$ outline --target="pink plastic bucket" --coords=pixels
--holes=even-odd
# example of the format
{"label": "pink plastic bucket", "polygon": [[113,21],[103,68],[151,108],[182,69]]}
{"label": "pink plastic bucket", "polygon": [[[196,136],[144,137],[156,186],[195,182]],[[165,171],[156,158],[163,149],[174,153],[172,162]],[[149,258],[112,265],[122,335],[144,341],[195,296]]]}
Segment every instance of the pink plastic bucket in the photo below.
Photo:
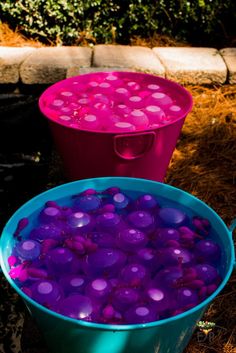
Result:
{"label": "pink plastic bucket", "polygon": [[[63,161],[66,174],[70,180],[106,176],[124,176],[144,178],[159,181],[163,181],[174,149],[186,116],[192,108],[192,98],[188,91],[176,83],[156,76],[146,74],[129,72],[96,72],[66,79],[51,86],[40,97],[39,106],[42,113],[48,118],[55,143]],[[144,113],[149,119],[147,124],[145,118],[144,125],[140,124],[139,116]],[[126,114],[120,113],[122,106],[127,106],[130,111]],[[109,109],[104,115],[102,109],[110,104]],[[132,116],[136,119],[134,125],[129,123]],[[155,115],[155,109],[161,111],[163,115]],[[143,106],[140,106],[137,97],[141,97]],[[94,121],[99,123],[94,125]]]}

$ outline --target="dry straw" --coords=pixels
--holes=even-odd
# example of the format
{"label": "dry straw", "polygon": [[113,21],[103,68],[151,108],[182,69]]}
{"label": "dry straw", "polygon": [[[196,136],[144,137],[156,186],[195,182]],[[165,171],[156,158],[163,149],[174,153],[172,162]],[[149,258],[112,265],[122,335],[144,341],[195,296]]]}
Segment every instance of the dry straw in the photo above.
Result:
{"label": "dry straw", "polygon": [[[194,107],[192,112],[186,120],[166,178],[166,182],[189,192],[204,201],[218,213],[228,225],[236,215],[236,86],[226,86],[211,88],[193,86],[186,88],[192,93],[194,100]],[[203,320],[215,322],[216,326],[209,335],[205,337],[197,329],[185,353],[236,353],[236,330],[235,326],[236,310],[236,277],[233,275],[223,292],[218,296],[210,306]]]}

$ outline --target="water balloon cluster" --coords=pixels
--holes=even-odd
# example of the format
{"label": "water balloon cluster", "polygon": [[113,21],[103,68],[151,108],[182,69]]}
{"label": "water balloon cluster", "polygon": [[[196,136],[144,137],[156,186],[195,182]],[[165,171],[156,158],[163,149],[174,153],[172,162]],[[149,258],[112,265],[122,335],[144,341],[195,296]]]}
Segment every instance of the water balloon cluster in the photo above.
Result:
{"label": "water balloon cluster", "polygon": [[21,219],[14,234],[16,242],[11,255],[8,259],[11,277],[29,297],[48,308],[71,318],[106,324],[136,324],[150,322],[177,315],[197,305],[216,290],[222,279],[218,271],[221,254],[220,247],[212,238],[211,226],[208,220],[189,213],[180,205],[175,207],[166,199],[156,197],[151,194],[140,193],[134,196],[115,186],[99,192],[91,188],[73,196],[63,207],[59,202],[48,201],[38,213],[36,219],[32,222],[25,218]]}
{"label": "water balloon cluster", "polygon": [[183,117],[184,111],[183,105],[176,96],[172,93],[155,78],[150,81],[149,75],[135,74],[134,78],[131,73],[124,75],[120,73],[99,73],[95,74],[82,76],[76,78],[63,81],[59,86],[51,87],[50,92],[45,98],[44,103],[45,114],[64,125],[84,130],[95,131],[124,132],[131,132],[156,128],[170,123],[178,118]]}

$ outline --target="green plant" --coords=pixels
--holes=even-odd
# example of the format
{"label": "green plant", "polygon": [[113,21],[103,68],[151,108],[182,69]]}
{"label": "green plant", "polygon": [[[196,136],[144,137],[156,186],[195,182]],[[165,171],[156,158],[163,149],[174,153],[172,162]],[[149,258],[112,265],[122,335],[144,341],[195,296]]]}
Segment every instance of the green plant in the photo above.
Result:
{"label": "green plant", "polygon": [[83,5],[82,1],[74,0],[66,1],[68,0],[56,0],[58,1],[50,0],[19,0],[17,1],[7,0],[0,3],[1,16],[0,16],[1,20],[8,22],[13,28],[17,27],[25,34],[38,38],[43,41],[48,41],[71,44],[75,41],[83,27]]}
{"label": "green plant", "polygon": [[115,42],[128,43],[131,37],[137,35],[143,37],[149,37],[156,33],[169,35],[178,39],[190,41],[194,44],[217,43],[219,38],[228,39],[230,31],[234,30],[234,24],[236,20],[236,5],[235,1],[213,0],[157,0],[75,0],[5,0],[0,2],[0,20],[5,21],[14,28],[18,28],[27,36],[37,38],[41,41],[67,45],[81,43],[81,36],[92,38],[98,43],[106,43]]}

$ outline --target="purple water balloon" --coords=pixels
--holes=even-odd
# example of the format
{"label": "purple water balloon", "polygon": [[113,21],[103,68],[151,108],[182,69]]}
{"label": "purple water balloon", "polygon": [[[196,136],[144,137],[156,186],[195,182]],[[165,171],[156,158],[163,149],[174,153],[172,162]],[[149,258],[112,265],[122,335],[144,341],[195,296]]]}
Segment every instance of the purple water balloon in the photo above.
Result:
{"label": "purple water balloon", "polygon": [[18,260],[18,258],[16,256],[12,255],[10,256],[9,256],[7,260],[10,267],[12,267],[17,264]]}
{"label": "purple water balloon", "polygon": [[132,258],[132,262],[137,262],[143,265],[152,273],[156,271],[159,265],[158,266],[158,262],[157,251],[153,248],[149,247],[145,247],[137,251],[136,256],[135,254]]}
{"label": "purple water balloon", "polygon": [[220,248],[218,244],[211,240],[200,240],[195,246],[195,250],[194,252],[196,257],[199,262],[208,263],[215,263],[219,262],[221,256],[221,252]]}
{"label": "purple water balloon", "polygon": [[140,294],[140,292],[136,289],[128,287],[124,287],[122,288],[118,288],[113,292],[112,297],[112,303],[115,309],[116,309],[121,312],[127,310],[130,306],[135,304],[139,300]]}
{"label": "purple water balloon", "polygon": [[217,285],[215,284],[211,284],[206,287],[207,289],[207,295],[211,295],[217,288]]}
{"label": "purple water balloon", "polygon": [[58,240],[47,238],[49,239],[46,239],[42,241],[41,252],[43,259],[45,256],[49,251],[50,250],[57,247],[59,244]]}
{"label": "purple water balloon", "polygon": [[58,247],[48,251],[47,255],[46,253],[46,262],[48,266],[49,271],[55,275],[59,276],[64,273],[69,273],[69,272],[73,273],[77,272],[77,271],[79,267],[79,261],[71,250],[62,247]]}
{"label": "purple water balloon", "polygon": [[76,198],[74,202],[74,208],[79,211],[86,212],[94,211],[100,208],[101,202],[100,198],[94,195],[84,195],[86,196],[81,196]]}
{"label": "purple water balloon", "polygon": [[61,207],[61,213],[62,217],[61,218],[65,220],[73,213],[72,209],[69,207]]}
{"label": "purple water balloon", "polygon": [[52,239],[61,240],[62,238],[62,229],[57,226],[54,224],[43,224],[38,227],[39,228],[35,228],[31,231],[30,236],[30,238],[38,241],[42,241],[46,239]]}
{"label": "purple water balloon", "polygon": [[43,223],[50,223],[55,222],[61,215],[61,210],[55,207],[45,207],[41,212],[39,218],[40,216],[40,221]]}
{"label": "purple water balloon", "polygon": [[92,253],[87,255],[82,265],[85,273],[92,276],[104,276],[107,278],[111,278],[115,276],[120,270],[124,265],[126,261],[126,255],[122,251],[115,249],[102,248]]}
{"label": "purple water balloon", "polygon": [[64,292],[66,296],[72,293],[84,293],[85,287],[87,283],[86,277],[81,274],[69,274],[63,276],[59,279],[59,283]]}
{"label": "purple water balloon", "polygon": [[113,204],[117,210],[123,209],[127,207],[129,203],[129,199],[122,193],[117,193],[113,196],[112,201]]}
{"label": "purple water balloon", "polygon": [[24,260],[33,260],[39,257],[41,251],[41,247],[39,243],[37,241],[29,239],[30,240],[24,240],[17,244],[15,248],[15,250],[18,256]]}
{"label": "purple water balloon", "polygon": [[144,304],[146,305],[136,305],[132,307],[124,313],[124,315],[125,319],[128,324],[142,324],[155,321],[159,319],[158,315],[155,309],[150,305]]}
{"label": "purple water balloon", "polygon": [[50,200],[46,202],[45,206],[48,207],[54,207],[59,209],[60,211],[61,207],[62,206],[57,205],[59,204],[54,201]]}
{"label": "purple water balloon", "polygon": [[180,234],[180,239],[184,242],[191,241],[195,240],[196,236],[197,238],[198,236],[191,228],[184,226],[182,226],[178,228],[178,230]]}
{"label": "purple water balloon", "polygon": [[127,218],[128,222],[135,228],[139,229],[145,232],[150,232],[154,230],[155,226],[155,222],[153,217],[149,212],[140,210],[142,211],[135,211],[130,213]]}
{"label": "purple water balloon", "polygon": [[108,233],[102,232],[93,232],[89,235],[91,239],[94,243],[95,243],[101,248],[108,248],[115,247],[116,240],[114,236],[114,235]]}
{"label": "purple water balloon", "polygon": [[48,273],[46,269],[38,267],[36,267],[38,265],[34,263],[33,265],[36,266],[34,267],[28,266],[26,270],[27,272],[28,280],[34,281],[36,280],[43,279],[47,279],[48,277]]}
{"label": "purple water balloon", "polygon": [[154,245],[159,247],[160,246],[165,246],[168,241],[172,240],[179,241],[180,237],[179,231],[173,228],[159,228],[155,233],[155,235],[153,241]]}
{"label": "purple water balloon", "polygon": [[47,280],[40,280],[35,283],[34,283],[30,289],[31,289],[32,293],[32,298],[39,303],[50,308],[54,306],[56,302],[58,302],[62,297],[62,291],[60,287],[55,281]]}
{"label": "purple water balloon", "polygon": [[114,195],[121,192],[121,189],[118,187],[117,187],[113,186],[115,187],[110,187],[106,189],[101,193],[105,195],[107,195],[105,194],[113,196]]}
{"label": "purple water balloon", "polygon": [[145,195],[140,196],[137,201],[137,207],[142,210],[151,210],[157,207],[158,205],[157,201],[156,201],[155,197],[149,194],[145,194]]}
{"label": "purple water balloon", "polygon": [[170,207],[164,207],[160,209],[159,213],[159,217],[164,224],[171,227],[178,227],[182,225],[187,222],[187,216],[184,212],[179,209]]}
{"label": "purple water balloon", "polygon": [[93,219],[92,218],[88,213],[82,212],[75,212],[68,217],[68,225],[76,232],[81,233],[91,231],[94,225]]}
{"label": "purple water balloon", "polygon": [[111,292],[112,288],[112,287],[109,281],[104,278],[95,278],[97,279],[93,279],[87,286],[86,289],[86,293],[90,299],[91,298],[92,298],[100,303],[104,302],[108,297]]}
{"label": "purple water balloon", "polygon": [[17,227],[14,233],[14,237],[18,237],[21,232],[29,223],[28,217],[27,219],[26,217],[21,219],[20,219],[17,225]]}
{"label": "purple water balloon", "polygon": [[187,288],[182,288],[178,289],[174,295],[177,305],[178,308],[182,308],[194,306],[198,304],[199,300],[198,296],[196,291],[186,287]]}
{"label": "purple water balloon", "polygon": [[160,251],[159,258],[159,262],[164,266],[188,265],[191,264],[193,260],[193,256],[192,255],[188,250],[179,248],[171,247],[169,248],[165,248]]}
{"label": "purple water balloon", "polygon": [[123,281],[125,285],[130,286],[138,287],[145,284],[149,277],[148,271],[147,270],[143,265],[136,263],[131,263],[133,264],[129,264],[124,267],[121,272],[120,275],[121,280]]}
{"label": "purple water balloon", "polygon": [[96,217],[97,228],[101,231],[107,232],[111,232],[113,233],[121,230],[122,229],[122,225],[121,218],[118,214],[110,212],[106,212]]}
{"label": "purple water balloon", "polygon": [[122,231],[118,234],[117,240],[117,244],[122,250],[135,252],[140,249],[144,247],[147,244],[148,240],[146,234],[139,230],[130,228]]}
{"label": "purple water balloon", "polygon": [[145,291],[145,295],[149,303],[153,305],[158,312],[160,312],[165,311],[165,310],[170,308],[172,304],[171,301],[170,297],[165,289],[161,286],[153,286],[155,285],[151,286]]}
{"label": "purple water balloon", "polygon": [[107,204],[106,204],[102,207],[100,208],[99,213],[115,213],[116,210],[114,205],[110,203],[109,203]]}
{"label": "purple water balloon", "polygon": [[195,216],[197,217],[193,217],[192,222],[192,223],[199,233],[205,235],[205,236],[209,234],[211,226],[210,222],[206,219],[199,217]]}
{"label": "purple water balloon", "polygon": [[57,311],[61,314],[69,317],[75,319],[82,320],[91,321],[91,318],[94,311],[94,306],[91,300],[86,296],[77,294],[73,294],[62,300],[58,303],[57,307]]}
{"label": "purple water balloon", "polygon": [[180,268],[175,266],[171,266],[163,269],[158,272],[154,278],[154,282],[158,285],[162,285],[167,288],[176,288],[179,280],[183,277],[183,270]]}
{"label": "purple water balloon", "polygon": [[198,278],[204,281],[205,284],[210,284],[218,280],[219,276],[218,272],[216,268],[208,264],[199,264],[195,266],[195,268],[197,275]]}

